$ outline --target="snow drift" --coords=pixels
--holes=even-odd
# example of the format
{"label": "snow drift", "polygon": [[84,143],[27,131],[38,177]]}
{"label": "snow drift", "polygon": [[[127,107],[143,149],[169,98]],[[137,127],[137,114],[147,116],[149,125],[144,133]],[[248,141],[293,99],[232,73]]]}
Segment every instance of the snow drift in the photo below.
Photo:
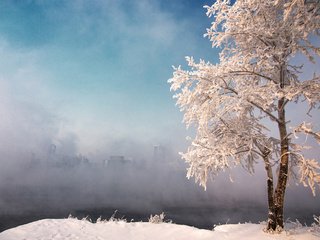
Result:
{"label": "snow drift", "polygon": [[41,220],[14,228],[0,233],[0,240],[59,240],[66,239],[70,240],[74,239],[83,240],[101,240],[105,239],[120,240],[150,240],[148,239],[157,240],[189,240],[214,240],[212,239],[237,240],[245,239],[273,240],[277,239],[286,240],[300,240],[304,239],[313,240],[319,239],[319,235],[313,232],[311,228],[305,227],[300,227],[283,232],[280,234],[270,234],[263,232],[263,228],[265,228],[265,224],[233,224],[216,226],[213,231],[207,230],[203,230],[188,226],[169,223],[163,223],[157,224],[142,222],[108,221],[100,221],[96,223],[92,223],[88,221],[71,218],[67,219],[51,219]]}

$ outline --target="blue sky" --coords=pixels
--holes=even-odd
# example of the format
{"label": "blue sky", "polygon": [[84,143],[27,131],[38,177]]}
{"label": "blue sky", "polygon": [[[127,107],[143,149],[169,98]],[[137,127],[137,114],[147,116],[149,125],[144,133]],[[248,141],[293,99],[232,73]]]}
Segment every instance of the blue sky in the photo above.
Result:
{"label": "blue sky", "polygon": [[[4,114],[10,111],[13,119],[23,109],[30,108],[26,115],[39,115],[42,119],[43,128],[47,128],[47,122],[54,122],[55,134],[60,138],[72,134],[80,151],[94,151],[104,145],[104,141],[129,138],[135,140],[158,143],[175,137],[182,143],[185,135],[184,127],[181,123],[182,116],[174,105],[167,81],[172,75],[172,65],[184,64],[184,56],[189,55],[214,60],[217,56],[211,48],[210,43],[203,35],[210,22],[205,15],[205,10],[202,6],[210,3],[210,1],[188,0],[190,1],[122,0],[94,0],[90,1],[82,0],[69,1],[63,0],[46,1],[40,0],[15,1],[0,2],[0,78],[2,90],[2,97],[14,103],[14,107],[3,110]],[[31,122],[30,126],[35,128],[38,123]]]}
{"label": "blue sky", "polygon": [[109,143],[128,139],[149,144],[169,143],[177,147],[177,151],[184,150],[186,132],[183,124],[181,124],[182,116],[175,104],[167,82],[172,74],[172,65],[184,65],[184,56],[193,56],[197,59],[202,58],[213,62],[217,61],[218,49],[212,49],[209,40],[202,36],[210,25],[211,20],[206,17],[203,5],[210,5],[214,1],[204,0],[81,0],[54,0],[50,1],[40,0],[0,0],[0,96],[1,100],[0,117],[8,119],[0,124],[0,130],[5,128],[10,136],[8,143],[13,142],[16,146],[29,144],[32,149],[40,144],[43,148],[51,142],[57,143],[74,152],[93,153],[106,147]]}

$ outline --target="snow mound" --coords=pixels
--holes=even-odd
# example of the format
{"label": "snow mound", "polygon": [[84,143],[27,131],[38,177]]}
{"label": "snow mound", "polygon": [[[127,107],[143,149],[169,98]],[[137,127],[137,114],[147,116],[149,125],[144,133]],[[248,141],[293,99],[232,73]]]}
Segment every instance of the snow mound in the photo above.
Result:
{"label": "snow mound", "polygon": [[290,235],[285,233],[279,234],[268,234],[263,231],[264,225],[260,224],[235,224],[223,225],[215,227],[214,231],[197,229],[197,228],[181,225],[166,223],[156,224],[140,222],[109,221],[104,222],[92,223],[88,221],[70,218],[68,219],[47,219],[38,221],[7,230],[0,234],[0,240],[61,240],[66,239],[71,240],[75,239],[80,240],[148,240],[210,240],[217,240],[221,239],[226,240],[256,239],[263,240],[273,240],[277,239],[286,240],[319,240],[319,237],[313,235],[305,226],[304,231]]}

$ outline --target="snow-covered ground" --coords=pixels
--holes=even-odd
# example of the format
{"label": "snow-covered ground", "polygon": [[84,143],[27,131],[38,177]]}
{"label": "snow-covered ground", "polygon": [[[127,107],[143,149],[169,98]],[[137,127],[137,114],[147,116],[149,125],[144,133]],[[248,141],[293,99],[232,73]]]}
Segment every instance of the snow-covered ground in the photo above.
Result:
{"label": "snow-covered ground", "polygon": [[223,225],[215,227],[214,231],[206,230],[202,230],[192,227],[181,225],[166,223],[162,223],[158,224],[141,222],[133,222],[127,223],[123,221],[109,221],[94,223],[84,220],[70,218],[68,219],[51,219],[41,220],[4,231],[0,235],[0,240],[59,240],[66,239],[71,240],[75,239],[80,240],[162,240],[220,240],[240,240],[244,239],[249,240],[275,240],[279,239],[284,240],[319,240],[320,236],[310,231],[310,228],[304,227],[300,227],[290,231],[290,235],[288,231],[280,234],[268,234],[263,232],[264,224],[235,224]]}

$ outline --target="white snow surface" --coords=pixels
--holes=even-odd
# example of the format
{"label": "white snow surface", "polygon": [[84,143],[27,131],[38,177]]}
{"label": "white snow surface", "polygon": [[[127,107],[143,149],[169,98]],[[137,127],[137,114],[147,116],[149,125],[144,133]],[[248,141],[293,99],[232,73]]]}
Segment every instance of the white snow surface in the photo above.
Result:
{"label": "white snow surface", "polygon": [[280,234],[270,234],[263,232],[264,224],[230,224],[217,226],[214,231],[198,229],[194,227],[169,223],[154,224],[143,222],[132,222],[128,223],[123,221],[109,221],[94,223],[84,220],[70,218],[68,219],[47,219],[34,222],[4,231],[0,235],[0,240],[59,240],[66,239],[71,240],[75,239],[80,240],[162,240],[220,240],[240,240],[244,239],[249,240],[253,239],[266,240],[307,240],[319,240],[319,237],[308,231],[308,227],[304,227],[293,233],[283,232]]}

